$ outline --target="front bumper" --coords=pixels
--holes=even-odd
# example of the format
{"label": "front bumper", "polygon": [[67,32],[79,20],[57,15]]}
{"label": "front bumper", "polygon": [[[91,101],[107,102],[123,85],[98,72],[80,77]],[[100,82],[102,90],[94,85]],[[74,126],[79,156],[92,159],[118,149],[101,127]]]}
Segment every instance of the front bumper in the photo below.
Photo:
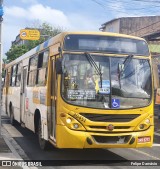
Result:
{"label": "front bumper", "polygon": [[[150,126],[147,130],[143,131],[135,132],[115,133],[101,133],[82,131],[78,131],[72,130],[66,127],[67,126],[57,125],[56,139],[58,148],[77,148],[81,149],[86,148],[130,148],[147,147],[151,147],[153,143],[153,138],[154,126]],[[142,143],[138,143],[138,137],[146,137],[149,136],[151,137],[151,141],[149,142]],[[118,137],[120,139],[117,141]],[[122,138],[124,138],[124,142],[123,140]]]}

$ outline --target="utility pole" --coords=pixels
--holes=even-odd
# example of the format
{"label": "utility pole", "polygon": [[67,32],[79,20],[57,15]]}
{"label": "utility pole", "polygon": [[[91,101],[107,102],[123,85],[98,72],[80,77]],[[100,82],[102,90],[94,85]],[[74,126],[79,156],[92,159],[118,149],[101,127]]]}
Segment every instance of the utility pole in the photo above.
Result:
{"label": "utility pole", "polygon": [[4,12],[3,11],[3,0],[0,0],[0,138],[1,136],[1,119],[2,105],[2,24],[3,18],[2,17]]}

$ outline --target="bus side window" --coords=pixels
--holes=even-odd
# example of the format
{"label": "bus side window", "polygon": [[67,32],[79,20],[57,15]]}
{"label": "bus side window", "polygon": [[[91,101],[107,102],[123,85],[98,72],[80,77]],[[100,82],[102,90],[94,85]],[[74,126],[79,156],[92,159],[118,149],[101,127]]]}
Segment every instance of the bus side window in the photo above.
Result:
{"label": "bus side window", "polygon": [[2,75],[2,87],[6,86],[5,85],[6,77],[6,71],[5,69]]}
{"label": "bus side window", "polygon": [[17,65],[13,65],[15,66],[12,66],[11,77],[10,86],[15,86],[15,81],[17,69]]}
{"label": "bus side window", "polygon": [[42,86],[46,84],[47,74],[48,57],[49,53],[50,52],[46,51],[44,52],[39,54],[38,60],[38,64],[37,79],[37,83],[38,85],[42,85]]}
{"label": "bus side window", "polygon": [[10,73],[8,69],[6,69],[5,82],[5,87],[8,87],[10,84]]}
{"label": "bus side window", "polygon": [[37,67],[38,59],[37,55],[35,56],[31,58],[30,57],[29,64],[28,79],[28,85],[30,86],[34,86],[36,83]]}
{"label": "bus side window", "polygon": [[16,82],[16,86],[20,86],[21,78],[21,71],[22,63],[19,63],[17,66],[16,80],[15,84]]}

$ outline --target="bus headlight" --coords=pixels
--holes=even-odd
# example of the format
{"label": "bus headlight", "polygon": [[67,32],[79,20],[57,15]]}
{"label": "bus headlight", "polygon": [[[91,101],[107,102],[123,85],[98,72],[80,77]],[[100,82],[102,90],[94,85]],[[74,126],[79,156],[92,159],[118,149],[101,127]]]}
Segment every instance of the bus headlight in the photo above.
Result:
{"label": "bus headlight", "polygon": [[149,128],[151,124],[151,119],[148,117],[142,121],[141,120],[141,124],[140,122],[137,127],[136,126],[135,130],[145,130]]}
{"label": "bus headlight", "polygon": [[77,129],[79,128],[79,125],[76,123],[74,123],[73,126],[76,130]]}
{"label": "bus headlight", "polygon": [[144,124],[140,124],[139,127],[140,129],[144,129],[145,125]]}
{"label": "bus headlight", "polygon": [[62,114],[61,112],[60,117],[60,118],[62,122],[62,124],[69,128],[73,130],[84,130],[82,131],[86,130],[80,122],[70,115],[66,113],[64,113]]}
{"label": "bus headlight", "polygon": [[71,123],[72,119],[71,121],[71,118],[67,118],[66,121],[68,124]]}
{"label": "bus headlight", "polygon": [[151,120],[147,119],[144,121],[148,124],[151,122],[149,121]]}

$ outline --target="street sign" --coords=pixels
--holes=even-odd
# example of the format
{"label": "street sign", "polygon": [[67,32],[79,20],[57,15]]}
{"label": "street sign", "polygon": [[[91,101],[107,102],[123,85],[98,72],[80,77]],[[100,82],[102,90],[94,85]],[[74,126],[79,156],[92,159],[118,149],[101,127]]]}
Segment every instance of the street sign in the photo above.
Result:
{"label": "street sign", "polygon": [[39,40],[40,36],[40,32],[38,30],[34,29],[23,29],[21,30],[20,31],[20,38],[24,40]]}

